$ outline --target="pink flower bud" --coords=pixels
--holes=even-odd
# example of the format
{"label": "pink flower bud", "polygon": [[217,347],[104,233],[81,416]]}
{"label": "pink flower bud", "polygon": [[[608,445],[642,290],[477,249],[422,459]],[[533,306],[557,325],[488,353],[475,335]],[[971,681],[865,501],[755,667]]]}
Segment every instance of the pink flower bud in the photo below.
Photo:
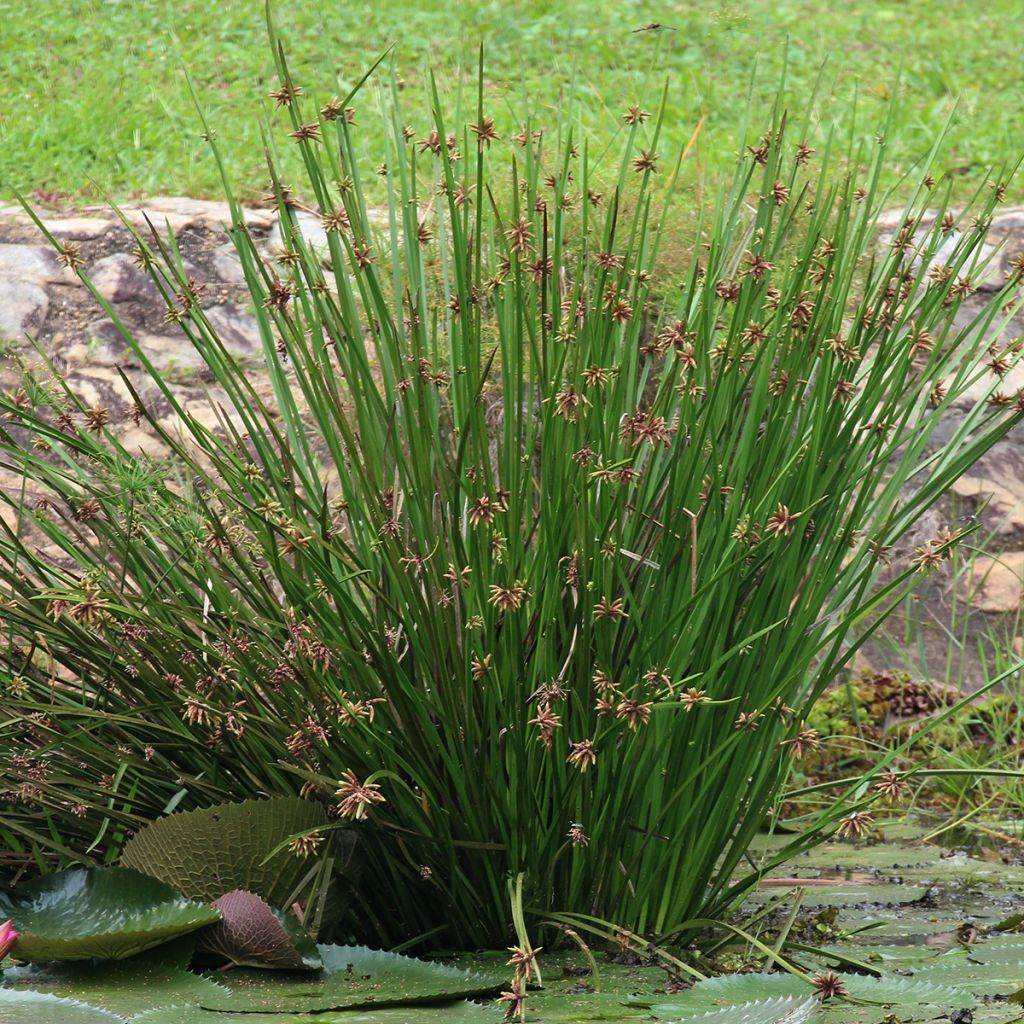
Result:
{"label": "pink flower bud", "polygon": [[12,921],[9,920],[0,925],[0,960],[4,959],[14,945],[18,937],[18,933],[14,930]]}

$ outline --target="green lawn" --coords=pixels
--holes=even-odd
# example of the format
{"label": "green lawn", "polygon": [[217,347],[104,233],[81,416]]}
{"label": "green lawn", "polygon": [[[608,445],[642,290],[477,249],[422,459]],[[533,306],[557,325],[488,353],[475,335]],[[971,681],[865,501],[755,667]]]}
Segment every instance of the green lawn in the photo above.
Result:
{"label": "green lawn", "polygon": [[[773,98],[788,40],[789,75],[786,101],[793,115],[802,120],[824,61],[818,122],[848,131],[856,105],[860,132],[868,139],[888,102],[898,104],[889,156],[895,174],[924,150],[959,98],[958,123],[941,164],[958,178],[960,195],[985,179],[988,165],[1010,159],[1022,145],[1021,89],[1024,64],[1024,26],[1018,0],[827,3],[823,0],[666,0],[660,3],[588,0],[520,1],[380,0],[278,1],[277,16],[297,78],[315,99],[344,91],[375,56],[391,44],[410,99],[409,121],[419,132],[424,126],[425,67],[435,67],[447,92],[455,91],[460,65],[473,74],[478,43],[485,42],[491,111],[504,131],[518,124],[526,100],[545,122],[575,74],[584,126],[602,144],[618,129],[627,103],[656,104],[662,82],[669,80],[668,137],[658,146],[664,156],[689,137],[700,115],[706,119],[687,180],[697,184],[729,165],[740,138],[751,77],[757,71],[754,111],[757,121]],[[262,183],[258,113],[274,80],[264,34],[263,0],[36,0],[0,0],[0,183],[85,197],[108,193],[120,198],[139,193],[219,194],[219,182],[203,145],[170,37],[174,32],[243,192],[255,190]],[[358,101],[362,137],[370,160],[382,151],[370,93]],[[650,21],[662,21],[675,31],[632,32]]]}

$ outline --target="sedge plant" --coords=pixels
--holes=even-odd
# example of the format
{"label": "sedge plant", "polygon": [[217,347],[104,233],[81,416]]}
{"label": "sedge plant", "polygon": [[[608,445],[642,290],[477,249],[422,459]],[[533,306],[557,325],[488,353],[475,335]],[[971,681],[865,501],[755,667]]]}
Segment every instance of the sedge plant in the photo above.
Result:
{"label": "sedge plant", "polygon": [[[571,107],[552,131],[532,122],[499,131],[480,85],[471,115],[453,114],[432,88],[429,127],[407,129],[396,79],[381,72],[380,109],[389,126],[387,151],[361,160],[353,96],[315,101],[311,83],[294,83],[275,39],[279,84],[265,137],[284,250],[269,253],[251,233],[226,181],[235,243],[262,338],[262,361],[245,364],[216,333],[171,236],[139,233],[138,254],[209,371],[209,410],[185,405],[128,330],[123,337],[142,374],[122,374],[134,417],[162,447],[147,454],[124,443],[125,424],[38,368],[1,406],[0,462],[23,479],[1,520],[0,740],[7,835],[36,856],[113,858],[126,831],[171,809],[263,794],[298,793],[325,801],[359,840],[366,871],[350,883],[347,928],[365,940],[452,948],[510,944],[509,879],[527,918],[610,922],[635,934],[681,936],[730,909],[751,883],[743,852],[770,815],[793,759],[818,741],[804,719],[855,649],[852,627],[879,621],[916,578],[943,560],[960,534],[945,530],[902,565],[888,566],[890,547],[1021,414],[1022,402],[997,388],[1013,353],[990,349],[1015,297],[1015,279],[965,321],[953,322],[983,267],[980,248],[997,195],[983,189],[974,212],[919,228],[925,209],[943,200],[924,165],[894,240],[878,242],[885,146],[794,136],[781,112],[688,230],[695,243],[682,271],[659,254],[687,215],[671,190],[679,158],[661,154],[661,117],[631,105],[625,114],[619,156],[593,150],[572,131]],[[964,413],[942,447],[929,440],[967,389],[991,378],[991,396]],[[277,145],[298,146],[307,180],[290,188],[275,171]],[[377,169],[388,188],[384,222],[368,211],[362,180]],[[63,261],[89,281],[75,246],[52,239]],[[303,212],[318,217],[325,244],[301,230]],[[960,232],[942,264],[934,256],[955,225]],[[312,853],[323,836],[303,836],[295,855]]]}

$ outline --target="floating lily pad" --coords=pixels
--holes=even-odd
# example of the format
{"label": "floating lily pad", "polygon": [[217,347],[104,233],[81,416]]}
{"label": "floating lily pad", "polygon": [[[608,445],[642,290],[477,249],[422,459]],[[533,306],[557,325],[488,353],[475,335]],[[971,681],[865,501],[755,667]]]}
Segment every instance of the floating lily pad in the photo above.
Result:
{"label": "floating lily pad", "polygon": [[49,874],[17,888],[11,896],[0,894],[0,919],[11,918],[19,935],[12,953],[16,959],[33,962],[57,960],[122,959],[219,920],[219,911],[187,899],[165,883],[125,868],[73,869]]}
{"label": "floating lily pad", "polygon": [[451,967],[363,947],[320,945],[319,950],[324,968],[315,974],[284,974],[242,969],[226,972],[221,980],[229,991],[203,1000],[200,1004],[207,1009],[239,1012],[310,1013],[370,1006],[438,1002],[489,994],[507,981],[507,973],[491,975]]}
{"label": "floating lily pad", "polygon": [[1016,935],[1005,935],[992,938],[985,941],[970,945],[965,951],[971,959],[984,963],[1024,961],[1024,936]]}
{"label": "floating lily pad", "polygon": [[222,920],[201,932],[198,947],[200,951],[213,954],[239,966],[292,970],[316,969],[322,966],[316,945],[292,915],[283,914],[273,909],[259,895],[238,889],[219,898],[213,905],[222,914]]}
{"label": "floating lily pad", "polygon": [[[798,977],[784,974],[743,974],[717,977],[699,983],[689,990],[669,998],[654,996],[630,997],[627,1003],[648,1007],[655,1016],[668,1019],[680,1019],[723,1007],[758,1000],[785,997],[810,998],[813,994],[812,986]],[[973,994],[962,989],[889,975],[878,978],[861,975],[841,975],[847,992],[853,998],[883,1005],[900,1004],[904,1011],[911,1007],[926,1006],[955,1007],[966,1006],[973,1002]]]}
{"label": "floating lily pad", "polygon": [[623,1006],[622,996],[605,992],[554,992],[546,989],[541,992],[531,992],[527,1000],[528,1018],[537,1018],[545,1024],[589,1024],[593,1022],[613,1022],[617,1024],[636,1021],[650,1021],[650,1012],[645,1008]]}
{"label": "floating lily pad", "polygon": [[825,843],[794,860],[792,864],[821,869],[858,869],[875,871],[885,875],[894,871],[932,864],[938,861],[943,851],[939,848],[923,844],[900,844],[887,842],[883,844],[855,846],[845,843]]}
{"label": "floating lily pad", "polygon": [[27,990],[80,999],[94,1006],[128,1017],[155,1008],[176,1005],[198,1005],[202,999],[221,990],[211,979],[192,974],[188,969],[194,945],[188,939],[164,945],[129,959],[98,964],[81,962],[22,966],[6,970],[2,980],[4,989]]}
{"label": "floating lily pad", "polygon": [[[806,886],[800,907],[810,909],[867,905],[874,906],[895,906],[912,904],[924,898],[929,891],[925,888],[892,884],[875,883],[871,884],[846,884],[831,886]],[[767,899],[781,895],[785,890],[774,888],[762,889],[753,894],[749,900],[752,905],[764,903]],[[800,882],[794,881],[793,888],[797,888]]]}
{"label": "floating lily pad", "polygon": [[319,828],[329,822],[324,808],[315,802],[286,797],[226,804],[205,809],[171,814],[148,825],[125,845],[120,863],[165,881],[189,897],[211,902],[228,892],[242,888],[255,893],[275,907],[284,907],[310,868],[309,862],[285,849],[269,856],[287,837]]}
{"label": "floating lily pad", "polygon": [[123,1024],[124,1019],[106,1011],[74,1000],[62,999],[52,995],[30,992],[18,992],[0,989],[0,1024]]}
{"label": "floating lily pad", "polygon": [[881,943],[897,940],[915,944],[931,941],[938,941],[937,937],[948,934],[953,936],[963,919],[954,910],[923,908],[911,905],[895,913],[886,914],[875,911],[863,911],[856,914],[846,912],[842,916],[843,926],[861,928],[870,924],[871,930],[865,934],[870,936],[872,940]]}
{"label": "floating lily pad", "polygon": [[689,1019],[694,1024],[805,1024],[821,1007],[820,1002],[815,999],[790,996],[744,1003],[703,1014]]}
{"label": "floating lily pad", "polygon": [[176,1007],[154,1011],[131,1018],[131,1024],[499,1024],[502,1014],[494,1006],[463,1001],[435,1006],[408,1006],[322,1013],[314,1016],[288,1013],[227,1013],[210,1011],[192,1007]]}
{"label": "floating lily pad", "polygon": [[894,945],[855,944],[851,943],[846,945],[832,945],[820,947],[819,960],[830,967],[841,966],[843,958],[860,961],[877,970],[890,970],[895,965],[922,965],[935,959],[939,951],[926,945]]}
{"label": "floating lily pad", "polygon": [[986,997],[1011,994],[1024,986],[1024,960],[1010,961],[1001,960],[988,963],[976,963],[963,954],[939,957],[930,965],[915,968],[914,979],[939,984],[953,984],[980,997]]}

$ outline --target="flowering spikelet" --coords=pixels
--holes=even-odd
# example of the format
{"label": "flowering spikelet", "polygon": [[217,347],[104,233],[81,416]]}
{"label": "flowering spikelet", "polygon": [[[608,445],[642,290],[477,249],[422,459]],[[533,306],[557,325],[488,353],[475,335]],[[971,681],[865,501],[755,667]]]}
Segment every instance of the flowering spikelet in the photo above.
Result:
{"label": "flowering spikelet", "polygon": [[680,697],[680,701],[684,705],[684,709],[688,712],[699,704],[707,702],[710,700],[705,691],[701,691],[691,687],[686,690]]}
{"label": "flowering spikelet", "polygon": [[570,826],[567,836],[574,847],[586,847],[589,843],[589,838],[586,834],[583,825],[574,821]]}
{"label": "flowering spikelet", "polygon": [[535,948],[526,943],[522,946],[508,947],[508,951],[513,955],[507,963],[508,966],[513,966],[516,977],[526,979],[533,968],[537,954],[541,951],[542,947]]}
{"label": "flowering spikelet", "polygon": [[610,619],[614,620],[629,617],[623,608],[623,603],[622,599],[618,599],[610,600],[606,598],[601,598],[594,607],[594,615],[595,619]]}
{"label": "flowering spikelet", "polygon": [[322,217],[322,225],[326,232],[341,232],[347,230],[350,225],[349,217],[344,207],[336,207]]}
{"label": "flowering spikelet", "polygon": [[501,992],[500,1001],[507,1003],[505,1011],[505,1020],[510,1021],[517,1018],[521,1021],[525,1021],[525,1009],[526,999],[525,984],[522,978],[517,974],[512,983],[509,990]]}
{"label": "flowering spikelet", "polygon": [[539,733],[538,740],[544,747],[551,749],[554,731],[561,726],[561,718],[553,712],[547,704],[540,704],[535,717],[527,723],[538,726]]}
{"label": "flowering spikelet", "polygon": [[596,763],[596,752],[592,740],[586,739],[581,741],[570,743],[570,752],[566,760],[584,773],[591,766]]}
{"label": "flowering spikelet", "polygon": [[346,771],[335,793],[338,802],[338,809],[341,816],[358,820],[365,818],[368,807],[375,803],[385,803],[385,798],[379,791],[379,786],[374,783],[362,783],[351,769]]}
{"label": "flowering spikelet", "polygon": [[105,407],[95,406],[85,412],[85,424],[87,429],[93,433],[101,433],[109,421],[109,412]]}
{"label": "flowering spikelet", "polygon": [[818,750],[821,744],[820,738],[817,729],[807,728],[802,725],[796,736],[790,739],[782,741],[782,744],[790,746],[794,757],[802,758],[806,750],[814,751]]}
{"label": "flowering spikelet", "polygon": [[509,242],[511,250],[522,256],[531,250],[533,237],[531,224],[526,220],[521,219],[504,233]]}
{"label": "flowering spikelet", "polygon": [[811,980],[816,994],[820,1001],[824,1002],[834,998],[843,996],[847,994],[846,986],[840,977],[832,971],[822,974],[817,974]]}
{"label": "flowering spikelet", "polygon": [[73,272],[77,272],[84,264],[80,246],[71,242],[64,242],[59,249],[56,258],[58,263]]}
{"label": "flowering spikelet", "polygon": [[309,141],[320,141],[320,126],[318,122],[311,122],[311,123],[300,125],[300,127],[294,131],[289,133],[289,137],[295,138],[298,142]]}
{"label": "flowering spikelet", "polygon": [[489,602],[502,611],[517,610],[521,607],[527,595],[526,587],[522,581],[517,581],[510,587],[504,587],[497,585],[491,584]]}
{"label": "flowering spikelet", "polygon": [[269,96],[275,100],[275,109],[283,107],[290,106],[294,99],[302,93],[302,89],[286,83],[279,88],[281,89],[269,92]]}
{"label": "flowering spikelet", "polygon": [[472,526],[484,525],[488,525],[494,522],[495,513],[500,507],[487,496],[482,496],[470,505],[468,512],[468,519]]}
{"label": "flowering spikelet", "polygon": [[635,731],[639,725],[647,724],[653,704],[649,702],[642,703],[631,698],[623,698],[616,707],[616,718],[625,721],[631,730]]}
{"label": "flowering spikelet", "polygon": [[591,405],[590,400],[577,392],[573,386],[569,385],[565,390],[558,392],[554,397],[554,415],[575,422],[581,407]]}
{"label": "flowering spikelet", "polygon": [[495,129],[495,125],[493,119],[487,116],[482,116],[479,124],[471,124],[470,129],[477,137],[478,141],[478,145],[481,149],[500,138]]}
{"label": "flowering spikelet", "polygon": [[632,164],[636,172],[641,173],[650,172],[654,174],[657,170],[656,162],[660,156],[650,151],[641,150],[641,153],[632,159]]}
{"label": "flowering spikelet", "polygon": [[843,838],[853,837],[858,838],[871,828],[873,824],[873,818],[868,812],[858,810],[851,813],[842,819],[838,829],[838,835]]}
{"label": "flowering spikelet", "polygon": [[779,503],[774,513],[770,516],[765,525],[765,532],[778,536],[789,537],[792,531],[792,527],[798,516],[791,513],[786,505]]}
{"label": "flowering spikelet", "polygon": [[902,797],[906,789],[906,783],[896,772],[891,769],[886,769],[881,778],[873,787],[876,791],[884,795],[892,802],[898,802]]}
{"label": "flowering spikelet", "polygon": [[289,843],[288,849],[290,853],[297,857],[306,858],[313,854],[315,854],[324,841],[324,837],[313,833],[298,836]]}

